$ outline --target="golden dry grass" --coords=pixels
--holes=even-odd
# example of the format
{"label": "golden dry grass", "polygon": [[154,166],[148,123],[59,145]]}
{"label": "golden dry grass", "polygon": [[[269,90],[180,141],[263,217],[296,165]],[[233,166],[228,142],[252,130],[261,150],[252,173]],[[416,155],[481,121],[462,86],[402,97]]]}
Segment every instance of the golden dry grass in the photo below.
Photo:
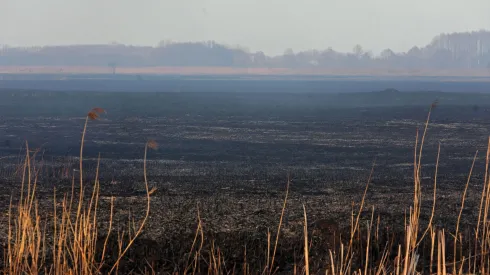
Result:
{"label": "golden dry grass", "polygon": [[[75,193],[75,177],[72,178],[72,194],[66,194],[59,202],[54,191],[53,221],[52,236],[47,236],[46,223],[42,224],[37,201],[35,197],[37,184],[37,172],[35,163],[37,151],[30,151],[27,142],[25,160],[23,166],[22,182],[19,202],[15,206],[11,204],[9,210],[8,238],[6,252],[4,256],[3,274],[100,274],[105,264],[104,260],[107,249],[107,245],[112,229],[113,207],[114,198],[111,198],[109,225],[107,234],[102,246],[102,255],[98,259],[96,251],[99,234],[99,223],[98,216],[100,184],[98,180],[98,166],[96,172],[96,178],[93,184],[91,194],[86,195],[83,176],[83,146],[89,120],[95,120],[105,111],[100,108],[93,108],[87,115],[82,133],[80,152],[80,165],[78,199]],[[144,152],[144,176],[147,195],[147,208],[146,215],[135,232],[122,233],[118,238],[120,242],[120,252],[118,258],[109,270],[108,274],[117,273],[120,261],[140,233],[146,222],[150,208],[150,191],[148,187],[146,176],[146,157],[149,144],[146,144]],[[123,248],[122,241],[125,236],[130,242]],[[51,251],[50,262],[46,262],[48,251]],[[48,238],[53,240],[48,242]]]}

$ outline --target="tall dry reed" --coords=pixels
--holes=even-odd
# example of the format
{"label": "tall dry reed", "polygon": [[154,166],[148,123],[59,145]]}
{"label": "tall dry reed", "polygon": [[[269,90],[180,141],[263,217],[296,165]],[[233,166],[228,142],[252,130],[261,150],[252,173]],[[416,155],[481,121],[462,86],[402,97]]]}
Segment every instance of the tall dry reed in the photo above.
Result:
{"label": "tall dry reed", "polygon": [[[19,201],[14,204],[12,198],[9,209],[8,237],[3,264],[3,274],[99,274],[106,273],[111,274],[118,268],[120,261],[141,232],[148,218],[150,209],[150,192],[146,175],[146,159],[148,149],[156,148],[156,142],[152,141],[147,142],[144,149],[144,180],[146,191],[147,211],[137,231],[129,236],[129,243],[121,249],[117,259],[113,265],[108,268],[105,261],[108,241],[112,233],[114,206],[114,196],[110,201],[110,212],[106,237],[102,244],[99,244],[101,223],[98,217],[100,194],[100,183],[98,177],[99,171],[100,155],[98,159],[95,180],[90,187],[92,191],[87,196],[83,171],[83,151],[85,138],[89,121],[98,119],[105,111],[99,107],[88,111],[83,128],[80,148],[79,171],[79,189],[75,189],[75,178],[73,174],[71,193],[63,195],[62,199],[59,201],[54,190],[52,220],[44,221],[39,211],[39,203],[36,197],[36,192],[38,181],[38,174],[41,168],[36,168],[36,156],[38,150],[31,151],[26,141],[26,151],[23,165]],[[102,247],[101,255],[99,258],[97,248]]]}

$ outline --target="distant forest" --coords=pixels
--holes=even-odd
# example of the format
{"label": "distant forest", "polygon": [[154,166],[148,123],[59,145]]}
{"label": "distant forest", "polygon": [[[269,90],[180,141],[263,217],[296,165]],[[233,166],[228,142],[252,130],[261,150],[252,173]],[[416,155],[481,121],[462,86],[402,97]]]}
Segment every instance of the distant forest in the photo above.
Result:
{"label": "distant forest", "polygon": [[136,67],[169,66],[180,67],[226,67],[249,68],[300,68],[385,69],[472,69],[485,68],[490,69],[490,31],[443,34],[436,36],[429,44],[422,48],[414,47],[407,52],[396,53],[389,49],[384,50],[379,56],[375,56],[370,52],[363,49],[361,45],[354,46],[352,52],[342,53],[330,48],[323,50],[314,50],[298,52],[287,50],[282,55],[268,56],[261,52],[250,52],[244,49],[228,47],[213,41],[180,43],[162,42],[156,47],[123,45],[116,43],[104,45],[86,45],[54,46],[18,48],[3,46],[0,50],[0,66],[81,66]]}

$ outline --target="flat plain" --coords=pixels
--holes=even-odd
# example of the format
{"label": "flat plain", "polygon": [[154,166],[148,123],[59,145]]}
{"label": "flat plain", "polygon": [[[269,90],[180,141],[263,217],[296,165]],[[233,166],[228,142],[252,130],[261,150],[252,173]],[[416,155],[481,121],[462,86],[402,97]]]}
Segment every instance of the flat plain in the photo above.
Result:
{"label": "flat plain", "polygon": [[[267,242],[267,231],[276,231],[288,179],[290,183],[290,192],[282,237],[277,256],[280,270],[290,270],[302,251],[302,221],[304,204],[312,227],[311,261],[318,264],[311,269],[319,270],[328,257],[327,249],[335,239],[334,234],[342,234],[349,227],[352,207],[360,201],[373,164],[373,177],[367,195],[364,223],[370,218],[371,206],[380,218],[379,228],[403,231],[403,220],[413,198],[413,160],[416,131],[423,131],[430,105],[437,99],[437,106],[432,113],[423,152],[423,166],[424,210],[421,219],[427,222],[432,204],[432,187],[439,143],[441,147],[438,180],[438,200],[435,225],[447,228],[454,226],[463,191],[475,152],[479,151],[470,183],[461,225],[467,229],[475,223],[485,164],[485,154],[490,132],[490,93],[471,92],[472,87],[482,88],[476,84],[467,84],[469,92],[427,90],[423,84],[416,90],[413,82],[407,91],[391,82],[375,83],[387,90],[337,93],[330,82],[258,82],[251,85],[257,89],[247,91],[231,81],[225,86],[202,81],[197,84],[189,80],[169,90],[121,92],[105,89],[101,80],[70,91],[55,89],[36,89],[35,83],[6,86],[0,90],[0,191],[1,222],[6,224],[9,199],[20,189],[19,164],[27,140],[30,148],[39,148],[38,159],[41,166],[37,195],[44,209],[51,209],[54,190],[61,195],[71,191],[71,179],[77,177],[81,133],[86,114],[92,107],[100,107],[108,112],[88,124],[84,156],[84,175],[88,182],[93,182],[99,153],[102,209],[108,209],[110,198],[115,197],[115,228],[126,226],[129,215],[137,218],[145,213],[145,187],[143,183],[143,147],[148,139],[158,141],[159,148],[148,153],[148,178],[151,186],[158,189],[152,197],[150,219],[131,255],[144,257],[155,269],[165,271],[179,270],[184,266],[194,238],[198,210],[207,240],[215,240],[231,264],[243,261],[245,247],[251,265],[263,266]],[[125,263],[129,269],[143,268],[147,263],[129,260]],[[150,84],[165,90],[166,81]],[[101,209],[100,220],[104,223],[108,212]],[[2,227],[2,236],[5,242],[6,227]],[[465,83],[456,83],[463,91]]]}

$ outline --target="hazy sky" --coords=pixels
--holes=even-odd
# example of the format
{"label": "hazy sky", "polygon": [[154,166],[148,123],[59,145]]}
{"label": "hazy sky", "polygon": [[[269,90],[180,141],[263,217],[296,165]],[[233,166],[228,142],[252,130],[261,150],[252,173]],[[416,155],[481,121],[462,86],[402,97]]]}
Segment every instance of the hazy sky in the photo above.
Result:
{"label": "hazy sky", "polygon": [[340,51],[351,51],[355,44],[359,43],[366,49],[378,52],[388,47],[396,51],[407,51],[412,45],[424,46],[438,33],[486,29],[490,30],[490,0],[0,0],[0,44],[29,46],[34,45],[108,43],[114,41],[127,44],[155,46],[160,40],[189,41],[214,40],[221,43],[244,46],[253,51],[262,50],[269,54],[282,53],[287,47],[297,51],[308,49],[324,49],[331,47]]}

